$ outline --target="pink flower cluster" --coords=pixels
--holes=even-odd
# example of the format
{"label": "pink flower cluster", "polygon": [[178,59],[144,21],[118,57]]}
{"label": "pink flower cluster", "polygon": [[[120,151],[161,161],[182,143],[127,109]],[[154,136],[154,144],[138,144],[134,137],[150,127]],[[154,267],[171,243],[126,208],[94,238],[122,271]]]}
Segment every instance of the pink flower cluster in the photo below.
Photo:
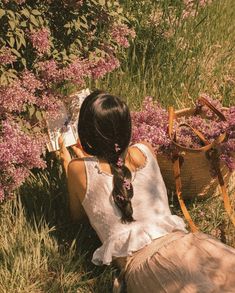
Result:
{"label": "pink flower cluster", "polygon": [[153,99],[150,97],[146,97],[143,102],[143,106],[142,111],[138,112],[132,112],[133,129],[132,130],[132,141],[135,142],[143,141],[144,140],[152,144],[153,148],[155,149],[156,153],[163,150],[168,148],[170,144],[170,139],[167,132],[168,126],[168,112],[164,109],[158,104],[153,102]]}
{"label": "pink flower cluster", "polygon": [[39,108],[40,109],[46,111],[46,116],[51,117],[49,118],[56,117],[59,115],[58,111],[60,108],[61,100],[54,94],[45,91],[40,97],[38,96],[36,101],[35,103]]}
{"label": "pink flower cluster", "polygon": [[197,1],[193,0],[183,0],[185,7],[182,14],[182,18],[185,19],[189,17],[195,16],[197,11],[197,6],[202,8],[212,3],[212,0],[201,0]]}
{"label": "pink flower cluster", "polygon": [[102,77],[107,73],[111,72],[120,66],[120,63],[118,59],[113,55],[108,55],[104,58],[101,58],[97,61],[95,61],[90,65],[91,75],[93,79],[98,79]]}
{"label": "pink flower cluster", "polygon": [[[200,131],[208,142],[211,143],[222,134],[226,132],[226,140],[219,145],[220,159],[225,162],[230,170],[235,170],[235,162],[234,158],[235,150],[235,107],[232,107],[227,110],[223,110],[225,116],[227,120],[222,122],[218,117],[212,117],[210,110],[207,108],[202,107],[203,115],[198,115],[178,118],[174,123],[174,130],[176,134],[176,139],[179,144],[188,148],[201,148],[204,144],[194,133],[191,129],[183,125],[185,123]],[[153,146],[156,152],[163,152],[170,153],[172,144],[168,132],[168,115],[167,111],[157,104],[153,102],[151,98],[147,97],[144,101],[144,106],[141,112],[132,112],[133,124],[133,132],[132,139],[133,143],[143,140],[150,142]],[[218,106],[221,110],[222,105],[214,99],[213,104]]]}
{"label": "pink flower cluster", "polygon": [[91,76],[90,65],[88,61],[89,60],[83,59],[78,58],[75,60],[70,64],[62,70],[63,78],[65,80],[69,80],[74,83],[77,84],[81,85],[84,83],[84,79],[87,77]]}
{"label": "pink flower cluster", "polygon": [[16,56],[12,55],[12,53],[10,49],[6,47],[3,47],[0,51],[0,63],[4,65],[8,64],[12,64],[15,60],[16,62]]}
{"label": "pink flower cluster", "polygon": [[112,28],[111,35],[112,38],[116,43],[125,48],[128,48],[130,44],[129,45],[128,37],[135,38],[135,34],[136,35],[134,30],[129,28],[125,25],[122,24],[122,25],[115,26]]}
{"label": "pink flower cluster", "polygon": [[38,80],[32,72],[26,70],[22,72],[22,76],[13,82],[8,86],[0,86],[0,114],[7,113],[19,113],[23,111],[26,104],[32,104],[36,103],[36,91],[43,89],[43,85],[41,81]]}
{"label": "pink flower cluster", "polygon": [[60,70],[58,65],[55,60],[51,59],[50,60],[42,61],[37,64],[38,66],[39,75],[43,83],[44,83],[48,86],[52,83],[57,83],[62,81],[63,80],[63,76],[61,70]]}
{"label": "pink flower cluster", "polygon": [[22,183],[27,176],[30,169],[36,167],[41,168],[45,168],[45,163],[41,157],[45,142],[45,138],[42,136],[34,137],[31,135],[27,134],[22,131],[17,123],[12,120],[8,118],[8,119],[2,121],[1,124],[0,149],[0,177],[1,181],[0,186],[0,200],[3,200],[4,197],[8,195],[17,187]]}
{"label": "pink flower cluster", "polygon": [[50,33],[48,29],[49,28],[44,27],[43,28],[36,30],[30,31],[29,34],[29,38],[31,42],[33,47],[36,49],[39,54],[43,54],[47,53],[50,49],[50,39],[49,41]]}
{"label": "pink flower cluster", "polygon": [[14,112],[19,112],[23,111],[23,107],[25,103],[33,104],[34,103],[36,98],[33,94],[23,87],[21,82],[20,80],[16,80],[10,85],[12,86],[4,86],[0,87],[0,112],[1,114],[5,113]]}

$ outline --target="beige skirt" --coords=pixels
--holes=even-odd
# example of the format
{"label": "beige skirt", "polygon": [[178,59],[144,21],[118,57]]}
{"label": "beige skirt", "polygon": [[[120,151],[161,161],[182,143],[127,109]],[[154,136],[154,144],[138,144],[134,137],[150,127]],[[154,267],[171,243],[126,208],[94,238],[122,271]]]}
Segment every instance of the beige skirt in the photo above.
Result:
{"label": "beige skirt", "polygon": [[127,293],[186,293],[235,293],[235,249],[224,244],[210,236],[200,232],[187,234],[181,231],[177,231],[157,239],[139,251],[129,258],[126,268],[125,276]]}

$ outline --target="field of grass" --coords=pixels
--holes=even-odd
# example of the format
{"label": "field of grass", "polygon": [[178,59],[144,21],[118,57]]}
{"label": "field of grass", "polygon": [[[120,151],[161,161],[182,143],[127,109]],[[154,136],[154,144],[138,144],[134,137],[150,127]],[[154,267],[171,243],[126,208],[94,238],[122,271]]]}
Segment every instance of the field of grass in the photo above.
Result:
{"label": "field of grass", "polygon": [[[156,1],[152,0],[122,0],[124,11],[128,13],[128,17],[135,28],[137,36],[128,50],[127,55],[123,60],[121,68],[95,84],[94,86],[105,89],[126,99],[132,109],[139,109],[144,96],[151,95],[166,106],[171,104],[180,107],[191,105],[200,93],[205,92],[222,100],[226,105],[235,103],[235,2],[231,0],[216,0],[209,6],[199,10],[197,16],[183,20],[179,13],[180,9],[179,0]],[[87,222],[74,224],[70,221],[67,206],[67,199],[66,181],[59,162],[53,155],[47,155],[48,169],[41,171],[35,170],[18,192],[17,196],[0,207],[0,293],[77,293],[106,293],[111,292],[113,276],[117,270],[113,267],[95,267],[91,262],[92,253],[99,244],[99,240]],[[200,201],[195,200],[187,202],[191,214],[202,231],[212,234],[226,243],[235,247],[235,232],[226,215],[220,196]],[[170,197],[170,205],[174,213],[181,215],[177,201]]]}

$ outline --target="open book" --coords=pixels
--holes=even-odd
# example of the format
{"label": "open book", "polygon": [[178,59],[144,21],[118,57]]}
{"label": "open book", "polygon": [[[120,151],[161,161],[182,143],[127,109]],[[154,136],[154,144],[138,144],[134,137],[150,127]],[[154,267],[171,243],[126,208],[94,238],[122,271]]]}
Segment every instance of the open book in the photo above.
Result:
{"label": "open book", "polygon": [[70,96],[70,99],[68,103],[62,105],[60,111],[60,115],[55,119],[47,121],[49,141],[47,144],[48,151],[50,152],[59,150],[58,138],[62,135],[66,147],[76,144],[78,139],[77,128],[79,113],[81,105],[85,98],[90,94],[90,90],[87,88],[74,94]]}

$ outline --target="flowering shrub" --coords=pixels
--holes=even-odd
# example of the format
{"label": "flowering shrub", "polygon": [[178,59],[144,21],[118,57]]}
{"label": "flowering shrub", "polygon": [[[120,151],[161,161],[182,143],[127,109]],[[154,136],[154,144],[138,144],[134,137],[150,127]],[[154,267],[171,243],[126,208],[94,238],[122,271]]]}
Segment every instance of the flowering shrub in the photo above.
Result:
{"label": "flowering shrub", "polygon": [[87,79],[99,79],[119,66],[117,55],[120,47],[128,47],[128,37],[134,37],[134,32],[127,25],[118,1],[88,0],[89,1],[67,0],[34,1],[26,0],[5,0],[0,2],[0,135],[0,202],[25,180],[30,168],[46,166],[41,156],[45,146],[45,129],[44,118],[49,115],[52,117],[58,115],[57,110],[62,100],[66,98],[62,93],[68,93],[69,88],[78,89],[83,86]]}
{"label": "flowering shrub", "polygon": [[[177,134],[177,142],[183,146],[190,148],[199,148],[203,146],[202,141],[187,127],[181,126],[182,123],[186,123],[192,126],[203,134],[206,140],[211,143],[219,136],[224,133],[226,133],[226,140],[219,145],[220,158],[227,166],[231,171],[235,170],[235,162],[234,158],[235,148],[235,107],[233,106],[228,109],[223,109],[221,103],[217,100],[213,100],[207,96],[207,98],[218,110],[222,111],[226,118],[226,121],[222,121],[216,117],[212,117],[214,114],[207,107],[201,107],[204,114],[203,116],[198,115],[186,117],[181,117],[177,119],[174,124],[174,127]],[[156,153],[169,153],[173,149],[171,148],[172,144],[168,132],[168,112],[158,104],[153,102],[152,98],[148,97],[144,101],[144,108],[139,112],[132,112],[133,126],[133,134],[132,139],[134,143],[143,140],[147,141],[153,145]],[[196,105],[200,107],[202,105]]]}

